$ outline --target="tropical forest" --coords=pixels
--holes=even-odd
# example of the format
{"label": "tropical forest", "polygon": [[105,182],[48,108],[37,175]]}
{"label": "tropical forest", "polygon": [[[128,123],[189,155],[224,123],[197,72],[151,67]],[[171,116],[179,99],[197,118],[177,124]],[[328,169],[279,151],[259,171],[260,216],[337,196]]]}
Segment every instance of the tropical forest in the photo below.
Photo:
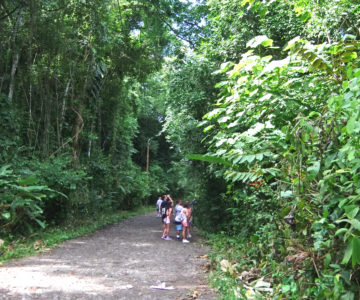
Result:
{"label": "tropical forest", "polygon": [[208,255],[208,281],[222,299],[360,299],[360,2],[354,0],[1,0],[0,5],[0,262],[29,255],[35,240],[50,245],[120,221],[119,212],[154,209],[158,195],[169,194],[174,198],[192,201],[195,225],[211,250]]}

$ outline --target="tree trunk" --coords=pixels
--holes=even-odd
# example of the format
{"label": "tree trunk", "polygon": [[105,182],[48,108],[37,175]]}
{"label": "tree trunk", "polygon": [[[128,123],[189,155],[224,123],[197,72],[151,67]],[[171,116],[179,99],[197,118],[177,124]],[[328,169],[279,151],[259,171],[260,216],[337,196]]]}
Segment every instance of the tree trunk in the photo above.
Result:
{"label": "tree trunk", "polygon": [[[72,160],[74,165],[77,165],[79,158],[81,146],[80,148],[80,134],[84,126],[84,121],[82,116],[83,110],[83,105],[86,95],[86,90],[88,83],[89,69],[90,71],[91,62],[88,62],[88,64],[85,76],[84,85],[83,83],[82,93],[79,98],[79,102],[77,107],[75,109],[73,106],[73,110],[76,114],[77,115],[74,128],[73,141],[73,155]],[[84,62],[86,62],[88,56],[90,52],[90,49],[87,49],[87,51],[85,54]]]}
{"label": "tree trunk", "polygon": [[92,146],[92,138],[93,138],[92,136],[94,124],[94,121],[92,121],[91,126],[90,135],[88,143],[88,158],[92,157],[91,156]]}
{"label": "tree trunk", "polygon": [[70,78],[67,83],[65,89],[63,98],[62,103],[61,109],[60,118],[58,121],[58,144],[60,148],[63,143],[62,134],[64,119],[65,119],[66,105],[66,100],[68,96],[70,88],[71,80],[71,75],[70,73]]}
{"label": "tree trunk", "polygon": [[8,97],[9,101],[12,102],[14,92],[15,82],[15,74],[18,66],[19,58],[19,54],[17,51],[15,54],[14,52],[13,58],[11,71],[10,80],[9,90]]}
{"label": "tree trunk", "polygon": [[[51,119],[51,114],[52,100],[51,89],[49,86],[49,81],[48,81],[51,76],[49,73],[44,77],[48,79],[44,82],[44,87],[45,89],[43,94],[44,100],[44,109],[43,120],[44,120],[42,132],[43,136],[42,142],[43,156],[47,158],[50,152],[50,141]],[[50,67],[50,62],[48,62],[48,70]]]}
{"label": "tree trunk", "polygon": [[34,25],[34,2],[35,1],[31,0],[29,1],[30,11],[30,18],[29,39],[29,51],[28,55],[29,75],[30,73],[29,80],[28,102],[28,122],[27,135],[30,147],[32,146],[33,139],[34,133],[33,127],[32,106],[33,85],[32,82],[34,65],[36,54],[33,60],[33,35],[34,29],[33,31]]}
{"label": "tree trunk", "polygon": [[84,124],[82,115],[82,111],[83,101],[81,100],[76,110],[74,107],[73,110],[76,114],[77,116],[74,128],[73,143],[73,152],[72,161],[75,166],[78,162],[79,157],[80,153],[80,144],[79,140],[80,134],[83,128]]}
{"label": "tree trunk", "polygon": [[21,7],[14,27],[12,39],[13,54],[12,65],[10,76],[10,80],[8,98],[11,104],[13,98],[15,85],[15,76],[19,61],[19,51],[15,44],[18,30],[22,20],[23,10],[24,12],[24,7]]}

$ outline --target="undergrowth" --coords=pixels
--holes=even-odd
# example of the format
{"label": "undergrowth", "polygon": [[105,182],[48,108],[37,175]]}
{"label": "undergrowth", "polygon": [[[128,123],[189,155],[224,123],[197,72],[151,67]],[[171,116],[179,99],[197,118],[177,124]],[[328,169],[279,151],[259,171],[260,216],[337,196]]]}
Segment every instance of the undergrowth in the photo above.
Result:
{"label": "undergrowth", "polygon": [[358,287],[351,283],[351,270],[345,270],[337,264],[330,264],[327,269],[320,265],[316,265],[312,258],[299,255],[277,256],[273,255],[274,248],[267,251],[260,241],[250,241],[238,236],[230,236],[224,232],[219,234],[208,234],[204,233],[212,250],[208,256],[210,273],[209,277],[210,283],[219,294],[221,299],[227,300],[236,299],[334,299],[350,300],[357,299]]}
{"label": "undergrowth", "polygon": [[40,252],[45,252],[55,247],[64,241],[82,236],[87,235],[105,226],[115,224],[122,220],[153,211],[153,207],[141,207],[133,211],[120,211],[104,212],[82,218],[76,218],[60,226],[48,227],[45,229],[37,232],[28,237],[23,237],[23,236],[6,239],[0,249],[0,265],[12,259],[27,257]]}

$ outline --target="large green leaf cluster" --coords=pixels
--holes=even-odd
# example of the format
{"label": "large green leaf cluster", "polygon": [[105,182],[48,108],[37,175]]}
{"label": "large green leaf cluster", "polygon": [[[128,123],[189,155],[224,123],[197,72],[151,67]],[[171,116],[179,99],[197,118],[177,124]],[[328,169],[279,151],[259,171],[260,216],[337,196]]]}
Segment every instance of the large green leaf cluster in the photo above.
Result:
{"label": "large green leaf cluster", "polygon": [[51,189],[46,185],[41,185],[37,177],[31,176],[22,177],[15,174],[8,164],[0,168],[0,187],[1,191],[0,195],[1,199],[0,216],[0,232],[3,238],[11,238],[15,234],[28,234],[33,232],[39,227],[44,228],[46,224],[43,212],[44,212],[45,202],[49,199],[59,196],[61,198],[65,198],[66,196]]}
{"label": "large green leaf cluster", "polygon": [[[161,68],[165,54],[181,53],[182,40],[193,45],[198,43],[204,6],[196,6],[177,0],[136,1],[130,0],[114,0],[66,1],[62,0],[30,1],[1,1],[0,8],[0,160],[0,165],[11,165],[15,174],[35,176],[39,183],[66,194],[67,198],[59,196],[43,199],[37,218],[52,224],[109,210],[120,209],[131,209],[150,201],[170,188],[176,189],[176,172],[169,166],[173,152],[161,131],[159,114],[147,98],[146,91],[155,87],[148,87],[147,77]],[[146,151],[149,140],[150,160],[150,172],[146,174]],[[14,233],[22,231],[20,227],[12,227]]]}
{"label": "large green leaf cluster", "polygon": [[[359,260],[358,157],[358,97],[357,93],[359,60],[358,19],[359,4],[355,1],[259,1],[255,0],[233,1],[209,1],[205,4],[208,9],[207,30],[212,33],[204,38],[201,45],[183,59],[174,59],[168,72],[165,96],[168,107],[164,127],[168,140],[191,160],[184,160],[188,174],[197,179],[198,185],[189,184],[187,188],[196,188],[195,220],[207,231],[222,231],[221,242],[227,244],[231,237],[231,247],[224,247],[224,255],[234,261],[234,265],[222,263],[221,271],[231,277],[227,296],[250,298],[272,291],[274,297],[296,299],[301,296],[319,299],[338,298],[351,299],[358,296],[357,284]],[[258,267],[268,282],[259,281],[260,286],[243,281],[241,273]],[[217,94],[205,84],[216,81]],[[194,123],[203,129],[203,133],[193,130]],[[198,116],[207,109],[202,121]],[[216,264],[221,265],[221,259],[215,258]],[[236,254],[231,254],[230,248],[237,250]],[[243,284],[239,289],[238,278]]]}
{"label": "large green leaf cluster", "polygon": [[[254,242],[259,240],[268,245],[267,252],[278,257],[290,258],[300,252],[313,257],[317,276],[331,273],[333,277],[341,269],[340,264],[346,266],[350,260],[353,269],[360,263],[358,256],[359,251],[358,176],[358,133],[359,127],[358,104],[358,62],[359,43],[354,36],[345,36],[341,41],[316,45],[298,38],[289,42],[284,51],[290,51],[288,56],[281,60],[275,60],[270,56],[257,56],[251,50],[244,55],[238,64],[225,63],[219,71],[226,74],[226,79],[218,84],[221,93],[214,109],[205,115],[203,125],[209,136],[209,152],[205,155],[191,157],[224,166],[215,173],[229,182],[231,201],[226,204],[232,214],[227,226],[228,230],[247,236]],[[249,41],[248,47],[271,46],[272,40],[259,36]],[[292,292],[296,295],[310,276],[305,276]],[[334,296],[336,292],[324,287],[320,294]],[[276,246],[279,254],[273,253],[274,237],[282,242]],[[266,256],[264,246],[261,251],[253,254]],[[350,286],[349,278],[344,275],[343,280]],[[270,238],[266,234],[269,230],[274,233]],[[305,271],[305,265],[297,269]]]}
{"label": "large green leaf cluster", "polygon": [[[304,30],[301,22],[292,8],[292,1],[244,1],[230,0],[222,1],[208,0],[207,4],[209,11],[208,18],[208,29],[211,33],[203,42],[201,51],[208,57],[216,61],[236,61],[246,50],[246,44],[251,38],[261,35],[266,35],[275,41],[277,47],[283,47],[288,40],[298,35]],[[275,55],[281,55],[281,53],[275,49],[257,49]]]}

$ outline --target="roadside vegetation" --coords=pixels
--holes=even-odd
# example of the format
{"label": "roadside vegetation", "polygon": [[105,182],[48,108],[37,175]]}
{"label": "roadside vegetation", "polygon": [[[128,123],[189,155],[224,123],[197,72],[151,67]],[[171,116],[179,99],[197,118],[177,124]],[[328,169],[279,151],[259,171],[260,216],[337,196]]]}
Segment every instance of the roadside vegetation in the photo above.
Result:
{"label": "roadside vegetation", "polygon": [[30,238],[46,228],[58,228],[81,216],[103,215],[111,211],[128,210],[154,203],[158,195],[170,192],[176,198],[194,202],[195,225],[206,233],[213,251],[209,255],[209,268],[214,286],[225,299],[358,299],[360,280],[360,183],[359,179],[360,85],[360,4],[354,0],[268,0],[185,1],[171,0],[147,1],[108,0],[74,1],[51,0],[40,2],[2,1],[0,19],[0,164],[0,235],[9,244],[21,237]]}

